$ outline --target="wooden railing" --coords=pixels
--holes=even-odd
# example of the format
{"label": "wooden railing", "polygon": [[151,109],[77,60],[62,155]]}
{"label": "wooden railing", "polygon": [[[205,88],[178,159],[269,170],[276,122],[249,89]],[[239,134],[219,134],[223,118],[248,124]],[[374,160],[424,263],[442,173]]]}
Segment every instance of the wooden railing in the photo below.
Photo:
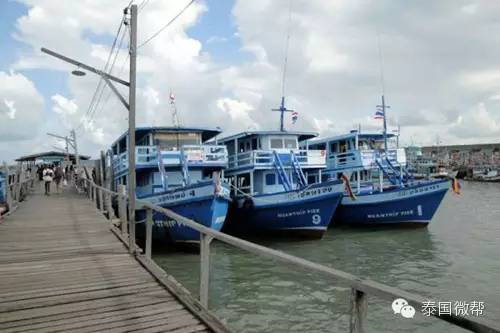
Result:
{"label": "wooden railing", "polygon": [[[350,319],[350,332],[362,333],[366,331],[365,325],[368,307],[368,295],[377,297],[389,301],[389,305],[394,300],[400,298],[407,300],[416,310],[422,309],[428,298],[385,285],[368,279],[364,279],[354,275],[295,256],[291,255],[225,234],[206,227],[167,209],[140,200],[136,201],[138,209],[146,209],[146,225],[144,253],[135,243],[135,238],[127,236],[127,224],[131,225],[132,221],[127,221],[126,205],[128,199],[123,185],[118,193],[97,185],[89,179],[84,179],[83,182],[89,197],[93,200],[99,197],[104,204],[100,206],[101,211],[107,210],[107,216],[111,217],[112,207],[105,205],[111,202],[111,197],[116,197],[118,201],[118,207],[121,234],[122,240],[128,242],[130,252],[147,261],[152,264],[151,254],[153,218],[153,211],[159,212],[176,221],[190,227],[200,233],[200,278],[199,299],[202,306],[208,309],[209,301],[210,257],[210,242],[215,239],[248,252],[274,260],[279,261],[294,268],[299,268],[307,272],[316,272],[333,281],[348,285],[351,290]],[[452,314],[441,314],[436,311],[432,316],[462,328],[475,332],[500,333],[500,326],[484,318],[476,317],[468,317]],[[156,269],[160,269],[155,265]]]}
{"label": "wooden railing", "polygon": [[28,194],[34,186],[35,175],[33,170],[28,173],[25,166],[19,165],[15,168],[15,172],[11,172],[10,169],[4,161],[2,169],[1,167],[0,169],[3,173],[5,178],[3,187],[5,190],[5,202],[7,205],[8,211],[8,215],[12,213],[17,209],[20,202],[25,199]]}

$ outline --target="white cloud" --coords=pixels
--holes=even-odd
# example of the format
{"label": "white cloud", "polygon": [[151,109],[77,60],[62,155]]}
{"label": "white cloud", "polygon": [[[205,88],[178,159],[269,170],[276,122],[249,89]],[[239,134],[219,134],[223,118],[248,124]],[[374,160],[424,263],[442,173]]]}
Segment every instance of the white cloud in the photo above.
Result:
{"label": "white cloud", "polygon": [[0,145],[11,145],[11,141],[27,140],[35,137],[41,125],[42,117],[42,113],[44,102],[42,97],[37,90],[32,81],[22,74],[14,72],[7,73],[0,71],[0,101],[4,101],[0,105]]}
{"label": "white cloud", "polygon": [[74,100],[67,99],[67,98],[58,94],[55,95],[51,97],[51,98],[54,104],[52,110],[56,113],[62,115],[73,115],[78,111],[78,107]]}
{"label": "white cloud", "polygon": [[15,119],[15,117],[17,110],[14,105],[15,103],[15,102],[10,100],[4,99],[4,103],[8,110],[5,112],[8,118],[13,119]]}
{"label": "white cloud", "polygon": [[472,14],[476,14],[478,8],[478,4],[476,3],[470,3],[472,4],[468,4],[461,7],[462,12],[472,15]]}
{"label": "white cloud", "polygon": [[[380,32],[383,51],[386,95],[390,105],[390,124],[402,123],[403,142],[417,136],[422,143],[432,142],[438,132],[446,143],[459,143],[465,140],[458,129],[467,130],[457,120],[459,115],[477,131],[486,128],[488,133],[495,133],[499,105],[495,101],[500,89],[499,59],[500,47],[492,38],[500,32],[500,24],[495,15],[500,9],[498,2],[479,1],[477,6],[469,1],[411,2],[402,6],[399,1],[376,2],[320,0],[316,1],[294,0],[292,4],[292,23],[286,82],[287,107],[299,111],[299,120],[293,128],[304,130],[318,130],[323,134],[338,133],[355,128],[359,122],[364,130],[378,131],[381,125],[373,121],[372,116],[381,94],[376,30]],[[197,24],[210,3],[196,2],[171,26],[139,50],[138,61],[137,125],[171,125],[171,111],[168,94],[174,91],[179,116],[184,125],[221,127],[229,132],[255,127],[266,129],[279,128],[279,114],[269,111],[279,105],[281,94],[281,80],[288,21],[288,1],[257,0],[253,1],[238,0],[232,10],[233,20],[236,27],[235,37],[240,39],[243,52],[250,52],[253,59],[225,68],[213,61],[201,42],[191,37],[187,31]],[[30,52],[23,51],[12,67],[17,69],[46,68],[67,71],[75,68],[41,53],[38,48],[44,46],[97,67],[103,67],[110,46],[97,42],[92,36],[113,37],[127,1],[115,0],[104,6],[98,1],[59,2],[50,0],[19,0],[29,6],[28,13],[17,20],[14,37],[32,48]],[[53,108],[42,127],[65,131],[78,126],[82,151],[94,155],[114,140],[127,127],[127,112],[117,98],[106,89],[96,110],[87,113],[98,79],[90,73],[86,77],[68,79],[70,96],[52,97]],[[139,44],[153,34],[184,6],[181,1],[150,1],[139,15]],[[113,74],[128,79],[127,65],[120,69],[126,58],[126,49],[120,52]],[[25,109],[17,98],[0,95],[0,100],[14,101],[16,122]],[[489,99],[487,116],[482,111],[475,115],[469,110],[482,101]],[[7,118],[8,107],[0,104],[0,117]],[[217,35],[206,42],[223,42]],[[118,87],[126,98],[126,89]]]}
{"label": "white cloud", "polygon": [[217,100],[217,106],[225,115],[229,116],[230,120],[235,123],[240,124],[246,127],[245,129],[258,129],[259,127],[257,123],[253,120],[251,116],[251,112],[254,111],[253,107],[248,103],[229,98],[222,98]]}
{"label": "white cloud", "polygon": [[452,125],[450,131],[452,133],[458,137],[466,140],[471,139],[484,141],[484,139],[497,140],[500,136],[500,118],[498,114],[495,116],[489,112],[485,104],[480,102],[478,105],[462,115],[458,116],[456,120]]}

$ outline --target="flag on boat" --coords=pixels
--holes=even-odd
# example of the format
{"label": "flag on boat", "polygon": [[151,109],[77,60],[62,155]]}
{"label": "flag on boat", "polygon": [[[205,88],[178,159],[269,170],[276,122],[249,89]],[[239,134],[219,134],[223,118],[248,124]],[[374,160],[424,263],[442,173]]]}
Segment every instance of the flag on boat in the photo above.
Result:
{"label": "flag on boat", "polygon": [[170,101],[170,104],[174,104],[175,102],[175,95],[171,92],[169,97]]}
{"label": "flag on boat", "polygon": [[379,108],[378,107],[376,113],[375,111],[374,119],[383,119],[385,117],[385,113],[383,109]]}
{"label": "flag on boat", "polygon": [[292,114],[292,123],[295,124],[297,122],[298,118],[298,112],[294,111]]}
{"label": "flag on boat", "polygon": [[461,194],[461,186],[457,178],[453,178],[452,181],[452,188],[453,192],[457,194]]}

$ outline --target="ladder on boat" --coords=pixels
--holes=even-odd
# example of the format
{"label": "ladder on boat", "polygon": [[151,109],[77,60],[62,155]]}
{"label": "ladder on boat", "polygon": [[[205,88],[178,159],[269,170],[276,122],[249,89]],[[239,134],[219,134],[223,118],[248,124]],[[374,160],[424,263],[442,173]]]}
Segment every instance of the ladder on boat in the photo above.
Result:
{"label": "ladder on boat", "polygon": [[398,175],[403,183],[405,183],[409,182],[413,180],[413,176],[408,172],[407,168],[400,166],[402,165],[398,162],[397,161],[397,165],[394,165],[387,157],[387,161],[390,167],[397,170],[398,165],[400,168],[400,172],[399,170]]}
{"label": "ladder on boat", "polygon": [[165,167],[163,163],[163,159],[161,153],[160,147],[157,147],[156,150],[157,150],[157,154],[158,168],[160,173],[162,185],[164,191],[168,190],[168,176],[166,172]]}
{"label": "ladder on boat", "polygon": [[307,186],[307,181],[299,162],[297,157],[293,151],[290,152],[291,157],[291,161],[294,172],[298,180],[299,187],[303,187]]}
{"label": "ladder on boat", "polygon": [[395,175],[395,171],[397,172],[395,169],[392,169],[390,173],[382,163],[381,159],[376,159],[375,161],[380,171],[382,171],[384,175],[385,175],[392,185],[400,185],[400,181],[399,177]]}
{"label": "ladder on boat", "polygon": [[286,192],[292,190],[292,186],[288,176],[281,160],[278,154],[274,149],[273,153],[274,157],[274,166],[283,186]]}

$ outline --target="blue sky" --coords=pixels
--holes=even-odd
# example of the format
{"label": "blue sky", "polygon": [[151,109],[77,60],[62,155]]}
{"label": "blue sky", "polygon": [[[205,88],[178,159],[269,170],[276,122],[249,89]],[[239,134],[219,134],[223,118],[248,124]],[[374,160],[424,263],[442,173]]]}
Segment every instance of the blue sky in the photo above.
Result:
{"label": "blue sky", "polygon": [[[202,42],[204,51],[209,53],[214,62],[222,66],[235,65],[251,59],[251,55],[241,50],[241,44],[239,39],[236,35],[236,29],[231,12],[235,0],[210,0],[205,2],[208,9],[202,16],[199,22],[194,26],[187,30],[189,36]],[[12,37],[16,31],[16,20],[28,13],[28,7],[13,0],[0,1],[0,42],[2,55],[0,59],[0,71],[9,71],[11,66],[22,54],[30,51],[30,47]],[[53,70],[39,69],[19,70],[18,71],[33,81],[38,91],[42,94],[46,101],[50,101],[51,96],[57,94],[72,97],[67,85],[68,73]],[[90,31],[85,31],[82,37],[95,43],[112,44],[113,36],[106,34],[96,34]],[[45,103],[45,112],[50,111],[51,103]],[[140,5],[142,1],[134,1]],[[143,10],[148,10],[147,5]]]}

